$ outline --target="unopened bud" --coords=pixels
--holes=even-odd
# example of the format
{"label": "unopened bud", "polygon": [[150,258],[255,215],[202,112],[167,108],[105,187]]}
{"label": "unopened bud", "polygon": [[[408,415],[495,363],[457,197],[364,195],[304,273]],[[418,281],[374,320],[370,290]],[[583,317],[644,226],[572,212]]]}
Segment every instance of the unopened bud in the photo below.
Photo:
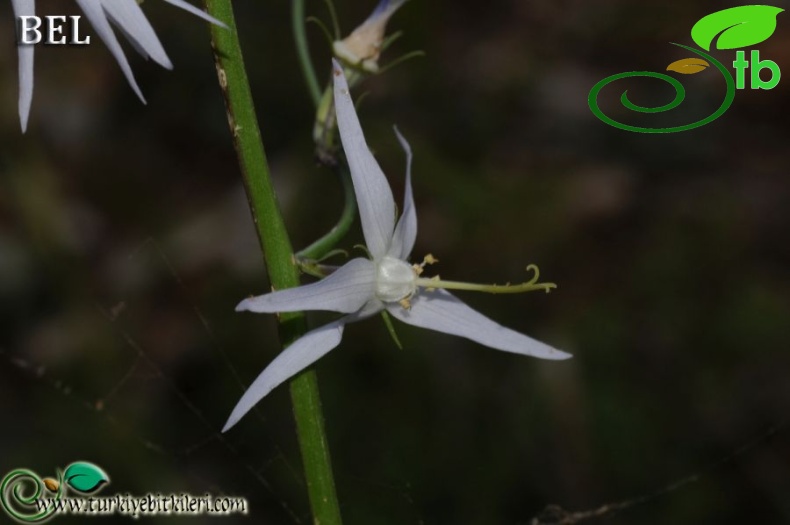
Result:
{"label": "unopened bud", "polygon": [[388,20],[406,0],[381,0],[372,14],[345,39],[333,42],[333,51],[335,56],[351,65],[360,67],[369,73],[375,73],[378,69],[378,62]]}

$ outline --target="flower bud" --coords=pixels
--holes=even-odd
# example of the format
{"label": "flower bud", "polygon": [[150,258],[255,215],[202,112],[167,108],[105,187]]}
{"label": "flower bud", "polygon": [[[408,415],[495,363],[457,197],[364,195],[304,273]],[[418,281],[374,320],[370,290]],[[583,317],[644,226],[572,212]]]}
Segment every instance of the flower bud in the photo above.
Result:
{"label": "flower bud", "polygon": [[333,51],[336,57],[351,65],[359,67],[370,73],[375,73],[378,69],[378,61],[388,20],[406,0],[381,0],[372,14],[345,39],[333,42]]}

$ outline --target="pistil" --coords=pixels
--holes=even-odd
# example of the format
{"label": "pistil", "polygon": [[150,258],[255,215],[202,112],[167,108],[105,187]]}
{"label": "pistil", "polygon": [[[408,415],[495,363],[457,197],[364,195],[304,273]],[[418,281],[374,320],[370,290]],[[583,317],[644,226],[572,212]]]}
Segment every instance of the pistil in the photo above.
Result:
{"label": "pistil", "polygon": [[538,282],[540,273],[537,265],[531,264],[527,266],[526,270],[533,272],[533,277],[529,281],[518,284],[513,284],[507,283],[503,285],[493,284],[488,285],[462,282],[441,280],[437,276],[433,278],[428,278],[416,277],[415,284],[419,287],[424,288],[429,290],[434,289],[446,289],[474,291],[496,294],[517,293],[521,293],[542,290],[547,293],[558,286],[554,283],[542,283]]}

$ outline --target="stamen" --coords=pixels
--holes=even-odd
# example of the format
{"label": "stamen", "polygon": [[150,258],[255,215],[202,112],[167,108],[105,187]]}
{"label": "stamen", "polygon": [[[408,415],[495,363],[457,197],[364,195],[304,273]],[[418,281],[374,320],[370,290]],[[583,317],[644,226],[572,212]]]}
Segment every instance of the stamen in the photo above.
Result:
{"label": "stamen", "polygon": [[489,285],[441,280],[438,277],[429,279],[418,277],[415,281],[417,286],[425,288],[429,291],[436,288],[485,292],[494,294],[515,293],[521,293],[540,290],[544,290],[547,293],[558,286],[554,283],[539,283],[539,269],[537,265],[531,264],[527,266],[526,270],[534,273],[533,277],[529,281],[519,284],[513,285],[509,283],[502,285],[493,284]]}
{"label": "stamen", "polygon": [[433,255],[429,253],[424,258],[422,263],[417,264],[413,264],[412,267],[416,275],[419,276],[422,274],[426,265],[430,265],[440,262]]}

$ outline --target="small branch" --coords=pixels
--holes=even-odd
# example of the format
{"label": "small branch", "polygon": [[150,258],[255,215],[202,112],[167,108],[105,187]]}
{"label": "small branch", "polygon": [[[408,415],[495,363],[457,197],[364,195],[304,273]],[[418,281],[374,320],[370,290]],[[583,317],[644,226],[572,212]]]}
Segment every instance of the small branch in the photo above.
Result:
{"label": "small branch", "polygon": [[314,105],[317,109],[321,96],[321,92],[320,87],[310,55],[306,33],[306,28],[304,10],[304,0],[292,0],[292,28],[294,36],[298,58],[308,90]]}
{"label": "small branch", "polygon": [[296,254],[298,259],[320,259],[336,246],[339,241],[344,237],[352,225],[357,213],[357,208],[353,185],[348,169],[345,165],[338,165],[336,169],[343,185],[344,197],[344,207],[340,217],[336,225],[328,232],[323,236]]}

